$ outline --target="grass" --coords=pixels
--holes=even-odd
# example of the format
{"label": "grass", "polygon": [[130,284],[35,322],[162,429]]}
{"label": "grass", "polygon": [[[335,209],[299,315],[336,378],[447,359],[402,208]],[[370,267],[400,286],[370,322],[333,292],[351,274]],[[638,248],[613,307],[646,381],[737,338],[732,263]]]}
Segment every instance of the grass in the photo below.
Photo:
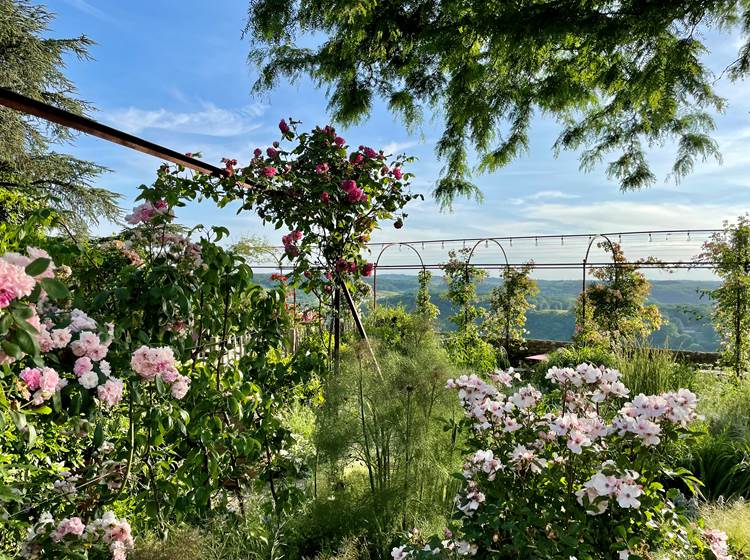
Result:
{"label": "grass", "polygon": [[705,527],[722,530],[727,533],[730,542],[734,547],[736,551],[744,556],[750,555],[750,502],[742,500],[738,500],[724,503],[713,503],[707,504],[700,509],[705,522]]}
{"label": "grass", "polygon": [[616,366],[622,374],[622,381],[630,390],[632,396],[641,393],[648,395],[657,394],[682,388],[693,388],[695,373],[689,365],[677,363],[674,354],[665,349],[653,348],[641,344],[637,344],[621,351],[618,357],[618,362]]}

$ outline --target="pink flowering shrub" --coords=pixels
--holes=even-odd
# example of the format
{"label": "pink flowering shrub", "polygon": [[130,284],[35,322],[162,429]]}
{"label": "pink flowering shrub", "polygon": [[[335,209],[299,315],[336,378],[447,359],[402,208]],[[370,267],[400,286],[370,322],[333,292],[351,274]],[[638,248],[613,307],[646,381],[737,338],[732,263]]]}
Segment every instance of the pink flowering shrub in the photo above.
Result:
{"label": "pink flowering shrub", "polygon": [[92,552],[97,551],[99,557],[108,557],[112,560],[124,560],[135,545],[128,520],[117,518],[113,512],[107,511],[100,517],[85,523],[78,516],[61,519],[57,523],[49,513],[43,514],[30,528],[21,552],[21,557],[31,560],[43,558],[68,557],[72,550],[90,550],[88,558],[92,558]]}
{"label": "pink flowering shrub", "polygon": [[[165,200],[172,206],[200,195],[209,197],[222,206],[238,200],[242,209],[254,211],[264,222],[275,224],[277,228],[286,227],[289,233],[283,235],[284,258],[289,261],[293,270],[289,280],[296,286],[315,293],[325,301],[334,290],[333,285],[341,279],[352,281],[372,273],[373,265],[364,261],[364,248],[372,233],[383,222],[394,219],[394,227],[403,227],[405,205],[419,196],[408,192],[411,175],[403,169],[410,159],[400,155],[394,158],[384,152],[364,145],[353,147],[330,126],[318,127],[309,132],[297,132],[297,122],[282,120],[279,124],[281,139],[265,149],[256,148],[245,166],[237,167],[237,160],[224,160],[230,162],[226,176],[219,179],[205,175],[182,177],[179,168],[161,171],[159,182],[141,196],[154,203]],[[348,265],[343,269],[339,262],[344,262]]]}
{"label": "pink flowering shrub", "polygon": [[678,486],[692,488],[696,482],[688,472],[671,469],[663,448],[689,435],[689,424],[696,419],[696,396],[687,389],[656,395],[630,395],[616,370],[582,364],[574,368],[550,368],[546,376],[556,389],[545,396],[531,385],[524,385],[512,370],[491,375],[487,381],[474,374],[449,381],[448,387],[456,390],[465,414],[465,426],[470,432],[471,453],[467,456],[463,472],[464,486],[455,499],[456,508],[452,526],[443,535],[424,540],[417,538],[391,552],[394,560],[413,558],[452,558],[470,556],[481,558],[546,558],[629,559],[648,558],[663,549],[681,558],[700,558],[710,549],[716,558],[726,558],[726,542],[711,531],[703,537],[697,526],[685,515]]}

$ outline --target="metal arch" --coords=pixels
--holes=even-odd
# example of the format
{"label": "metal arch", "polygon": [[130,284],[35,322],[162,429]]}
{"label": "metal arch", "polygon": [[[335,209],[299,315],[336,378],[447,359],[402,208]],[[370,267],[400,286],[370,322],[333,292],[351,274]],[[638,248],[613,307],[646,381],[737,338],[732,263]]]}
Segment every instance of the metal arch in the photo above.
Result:
{"label": "metal arch", "polygon": [[506,251],[500,242],[493,238],[485,238],[477,241],[471,249],[466,262],[467,266],[470,264],[471,260],[476,249],[482,242],[487,242],[491,241],[497,245],[500,249],[502,253],[505,261],[506,269],[507,270],[511,269],[510,268],[509,262]]}
{"label": "metal arch", "polygon": [[[502,244],[494,238],[485,238],[477,241],[471,249],[466,261],[466,270],[468,275],[468,267],[476,249],[482,242],[488,243],[487,242],[491,241],[499,247],[505,260],[505,268],[506,274],[511,269],[507,255],[507,254]],[[506,310],[505,340],[505,350],[507,354],[510,350],[510,315]]]}
{"label": "metal arch", "polygon": [[373,310],[377,305],[377,271],[380,260],[386,250],[394,246],[404,246],[412,250],[417,256],[423,271],[427,270],[423,259],[420,252],[411,244],[407,242],[392,242],[383,246],[377,257],[373,271]]}
{"label": "metal arch", "polygon": [[[597,239],[602,238],[606,241],[610,248],[613,259],[615,253],[614,244],[607,234],[597,234],[590,239],[582,264],[582,290],[581,294],[582,302],[582,325],[585,325],[586,321],[586,292],[587,270],[587,264],[591,249],[594,243]],[[615,265],[615,280],[618,280],[619,267]]]}

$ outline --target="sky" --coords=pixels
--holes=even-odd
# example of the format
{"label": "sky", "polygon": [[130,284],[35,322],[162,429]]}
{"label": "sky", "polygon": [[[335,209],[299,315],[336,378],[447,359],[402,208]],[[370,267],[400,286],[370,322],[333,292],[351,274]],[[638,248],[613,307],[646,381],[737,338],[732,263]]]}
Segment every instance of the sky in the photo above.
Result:
{"label": "sky", "polygon": [[[277,124],[282,117],[301,120],[307,128],[328,123],[325,92],[306,79],[281,84],[271,92],[256,97],[250,92],[257,70],[247,65],[248,40],[241,37],[247,9],[246,0],[148,0],[50,0],[44,3],[57,15],[49,36],[64,37],[85,34],[97,43],[91,48],[92,61],[69,60],[67,73],[79,89],[80,97],[94,104],[93,118],[181,152],[203,152],[203,160],[217,164],[224,155],[246,163],[254,147],[265,147],[278,137]],[[579,170],[578,154],[569,151],[555,158],[551,149],[560,129],[553,119],[540,114],[532,125],[530,150],[505,169],[475,178],[484,193],[484,203],[459,199],[450,213],[442,212],[429,195],[442,168],[433,151],[441,129],[438,114],[427,120],[420,129],[410,132],[380,104],[364,124],[339,131],[352,145],[365,144],[418,157],[412,190],[425,194],[425,201],[410,205],[405,228],[397,231],[389,227],[375,233],[373,241],[469,237],[473,238],[612,231],[719,228],[724,220],[743,214],[750,208],[750,108],[750,82],[732,83],[724,80],[717,83],[718,93],[727,99],[727,110],[716,118],[716,137],[723,155],[723,162],[708,161],[678,185],[664,181],[674,152],[668,145],[649,154],[660,180],[653,188],[622,194],[616,183],[605,178],[604,165],[587,174]],[[122,194],[122,207],[129,210],[141,184],[152,182],[159,160],[92,137],[79,136],[66,151],[109,167],[112,172],[101,178],[101,186]],[[255,216],[196,203],[180,211],[179,219],[183,224],[227,225],[234,240],[248,234],[260,235],[277,245],[279,233],[265,228]],[[709,66],[719,70],[735,58],[741,37],[735,35],[707,35]],[[537,245],[517,243],[515,260],[558,258],[566,250],[555,244],[536,257]],[[98,230],[105,234],[117,226],[104,223]],[[580,247],[576,247],[570,258],[580,259]],[[689,251],[701,245],[693,236]],[[685,252],[687,239],[680,239],[681,251]]]}

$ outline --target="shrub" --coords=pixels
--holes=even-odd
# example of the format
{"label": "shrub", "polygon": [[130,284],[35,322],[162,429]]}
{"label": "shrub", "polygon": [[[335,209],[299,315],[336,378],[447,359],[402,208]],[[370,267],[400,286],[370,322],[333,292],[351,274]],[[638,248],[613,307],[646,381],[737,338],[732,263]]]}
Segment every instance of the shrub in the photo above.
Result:
{"label": "shrub", "polygon": [[547,376],[556,388],[545,397],[530,384],[508,391],[515,379],[510,371],[492,376],[492,384],[472,375],[449,381],[449,386],[457,389],[466,414],[464,426],[471,431],[469,453],[464,468],[465,484],[456,498],[454,521],[444,535],[413,539],[410,544],[394,549],[392,558],[449,558],[471,555],[479,557],[515,557],[608,559],[617,555],[621,558],[643,558],[662,550],[690,557],[703,554],[709,547],[718,558],[728,558],[722,534],[707,531],[703,540],[699,528],[689,521],[676,489],[668,489],[658,482],[667,473],[691,487],[698,482],[685,471],[674,471],[659,446],[686,436],[688,424],[696,418],[696,396],[686,389],[654,396],[637,395],[632,401],[623,402],[628,392],[615,370],[583,364],[575,368],[550,368]]}

